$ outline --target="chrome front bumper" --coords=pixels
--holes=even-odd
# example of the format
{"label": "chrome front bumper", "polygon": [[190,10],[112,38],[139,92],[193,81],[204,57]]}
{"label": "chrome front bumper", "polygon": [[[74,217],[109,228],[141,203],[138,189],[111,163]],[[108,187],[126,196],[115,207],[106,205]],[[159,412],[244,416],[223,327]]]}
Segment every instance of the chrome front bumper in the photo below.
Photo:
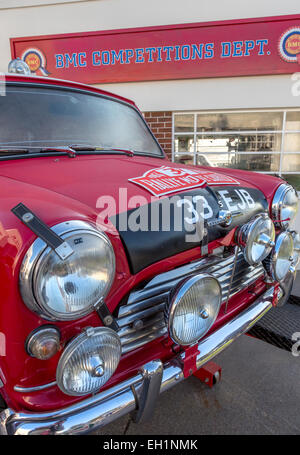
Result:
{"label": "chrome front bumper", "polygon": [[[17,413],[8,408],[0,414],[0,434],[18,434],[22,435],[35,434],[78,434],[90,432],[106,425],[118,418],[133,411],[133,419],[140,421],[150,415],[158,394],[167,390],[184,379],[183,369],[179,362],[173,361],[163,364],[159,359],[145,364],[137,375],[105,391],[99,393],[76,404],[60,410],[43,413]],[[250,329],[272,306],[274,288],[272,287],[251,305],[228,323],[197,344],[200,352],[196,359],[197,369],[222,351],[238,337]],[[181,360],[184,361],[184,354],[181,354]]]}

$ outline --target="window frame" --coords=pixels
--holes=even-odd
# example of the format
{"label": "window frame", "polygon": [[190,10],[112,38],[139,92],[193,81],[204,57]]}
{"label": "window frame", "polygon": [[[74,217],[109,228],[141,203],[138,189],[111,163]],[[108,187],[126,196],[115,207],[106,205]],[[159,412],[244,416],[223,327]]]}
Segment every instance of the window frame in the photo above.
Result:
{"label": "window frame", "polygon": [[[300,171],[283,171],[283,157],[289,155],[300,155],[300,149],[293,152],[284,152],[284,143],[285,135],[290,133],[294,134],[296,133],[300,135],[300,130],[286,130],[286,118],[288,112],[300,112],[299,108],[287,108],[285,109],[246,109],[226,110],[182,111],[174,111],[172,114],[172,161],[175,162],[175,141],[176,137],[185,136],[193,136],[193,158],[193,164],[197,165],[197,156],[200,152],[197,152],[197,136],[201,135],[204,136],[214,136],[230,134],[237,134],[241,135],[246,134],[281,134],[281,139],[280,150],[276,151],[268,152],[263,151],[264,154],[276,155],[280,155],[279,169],[275,171],[252,171],[265,174],[273,174],[275,173],[281,176],[284,175],[295,174],[300,176]],[[224,114],[229,114],[236,113],[240,114],[249,113],[264,113],[275,112],[283,113],[282,120],[282,129],[278,130],[230,130],[230,132],[224,131],[212,131],[199,133],[197,130],[197,115]],[[194,127],[194,131],[175,132],[175,115],[194,115],[194,119],[193,123]],[[261,151],[251,151],[247,152],[237,152],[237,155],[250,155],[261,154]],[[206,152],[208,151],[202,153],[202,155],[216,154],[216,151]],[[178,155],[188,155],[188,152],[179,152]]]}

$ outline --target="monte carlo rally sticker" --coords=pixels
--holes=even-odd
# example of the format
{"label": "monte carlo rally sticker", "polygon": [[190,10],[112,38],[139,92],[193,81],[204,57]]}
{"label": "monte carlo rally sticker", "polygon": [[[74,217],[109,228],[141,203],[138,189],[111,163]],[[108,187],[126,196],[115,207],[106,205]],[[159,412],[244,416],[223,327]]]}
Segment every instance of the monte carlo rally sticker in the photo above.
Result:
{"label": "monte carlo rally sticker", "polygon": [[162,166],[162,167],[149,170],[141,176],[129,179],[127,180],[142,187],[152,194],[157,197],[179,191],[182,191],[206,185],[239,185],[240,183],[234,178],[208,171],[188,169],[184,168],[175,168],[167,166]]}

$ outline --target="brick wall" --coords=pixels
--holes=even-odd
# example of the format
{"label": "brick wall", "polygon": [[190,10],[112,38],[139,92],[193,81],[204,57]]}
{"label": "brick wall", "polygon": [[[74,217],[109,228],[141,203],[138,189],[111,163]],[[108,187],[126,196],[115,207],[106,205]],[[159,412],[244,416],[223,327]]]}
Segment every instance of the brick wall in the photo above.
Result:
{"label": "brick wall", "polygon": [[149,126],[162,148],[170,159],[172,159],[172,112],[168,111],[158,111],[156,112],[144,112],[143,114]]}

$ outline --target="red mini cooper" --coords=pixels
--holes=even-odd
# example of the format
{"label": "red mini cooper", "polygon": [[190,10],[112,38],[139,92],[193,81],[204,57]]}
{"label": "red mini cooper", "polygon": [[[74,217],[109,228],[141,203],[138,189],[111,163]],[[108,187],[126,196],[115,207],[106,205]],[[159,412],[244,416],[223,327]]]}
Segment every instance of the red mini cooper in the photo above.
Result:
{"label": "red mini cooper", "polygon": [[130,412],[136,423],[149,417],[159,394],[196,372],[240,335],[248,331],[274,306],[282,306],[290,298],[300,249],[300,237],[290,226],[297,212],[298,198],[294,189],[281,178],[227,168],[185,166],[168,160],[134,102],[90,86],[28,75],[9,74],[0,79],[0,272],[1,292],[0,315],[0,434],[77,434],[92,431]]}

